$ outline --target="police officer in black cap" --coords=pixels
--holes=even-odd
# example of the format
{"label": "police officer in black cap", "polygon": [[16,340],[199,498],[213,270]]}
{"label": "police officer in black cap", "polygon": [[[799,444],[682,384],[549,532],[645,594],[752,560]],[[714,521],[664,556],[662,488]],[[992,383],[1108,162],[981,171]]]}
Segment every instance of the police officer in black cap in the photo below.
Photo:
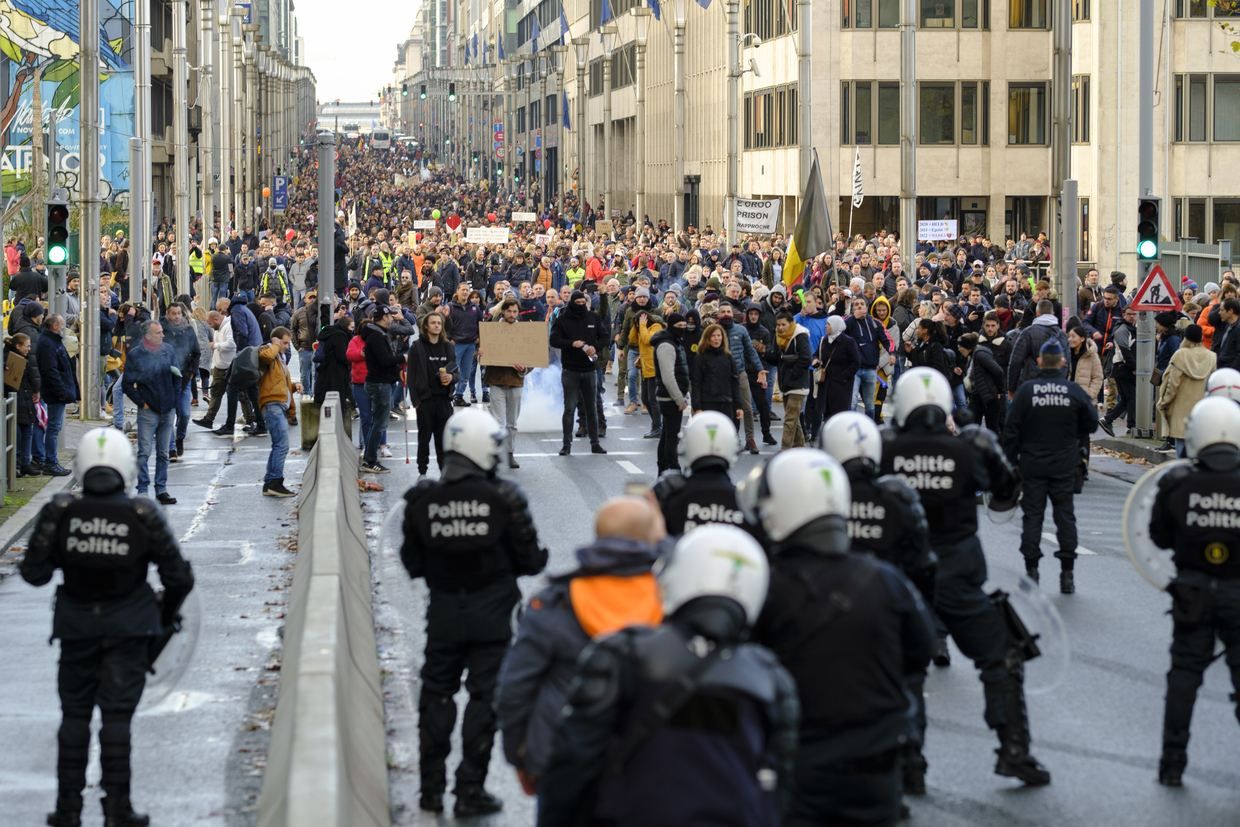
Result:
{"label": "police officer in black cap", "polygon": [[[851,550],[869,553],[898,568],[917,588],[926,606],[932,605],[937,558],[930,546],[927,519],[917,492],[900,476],[878,474],[882,459],[882,437],[874,420],[859,412],[847,411],[831,416],[820,433],[821,448],[841,463],[848,476],[851,492],[851,505],[848,526]],[[912,740],[905,747],[902,763],[904,793],[914,795],[924,795],[926,763],[918,740]],[[917,701],[918,734],[925,731],[924,694],[925,668],[905,676]]]}
{"label": "police officer in black cap", "polygon": [[1019,387],[1010,405],[1003,433],[1003,446],[1010,461],[1019,468],[1021,479],[1021,506],[1023,514],[1020,550],[1025,559],[1026,572],[1031,579],[1038,582],[1043,522],[1047,498],[1051,502],[1059,547],[1055,555],[1061,562],[1060,591],[1064,594],[1074,594],[1074,567],[1078,535],[1073,507],[1074,494],[1084,477],[1082,465],[1088,461],[1088,453],[1082,453],[1082,446],[1097,427],[1099,418],[1095,405],[1083,389],[1063,375],[1064,351],[1058,339],[1051,338],[1042,345],[1037,360],[1038,372]]}
{"label": "police officer in black cap", "polygon": [[924,672],[935,647],[932,621],[915,590],[896,568],[869,555],[849,553],[850,486],[847,474],[835,459],[816,449],[800,448],[783,451],[740,483],[738,495],[748,519],[761,524],[772,563],[771,591],[753,637],[773,650],[796,681],[801,707],[798,756],[792,802],[784,822],[785,827],[820,825],[891,825],[901,815],[901,759],[907,747],[919,738],[915,719],[917,704],[908,691],[905,676]]}
{"label": "police officer in black cap", "polygon": [[457,714],[455,698],[464,670],[470,699],[465,710],[462,735],[463,756],[456,772],[454,813],[458,818],[499,812],[503,803],[483,789],[496,728],[493,698],[500,667],[512,634],[511,616],[521,597],[516,578],[540,573],[547,563],[547,551],[541,547],[526,498],[515,484],[494,476],[507,433],[487,412],[472,408],[459,410],[446,423],[444,437],[445,463],[439,481],[422,480],[405,495],[404,537],[400,557],[411,577],[426,579],[430,594],[419,712],[421,810],[442,813],[446,777],[445,765]]}
{"label": "police officer in black cap", "polygon": [[[143,691],[155,641],[161,640],[177,621],[179,608],[195,584],[192,571],[163,517],[161,507],[147,498],[129,496],[138,472],[130,441],[117,429],[101,428],[85,433],[75,459],[75,471],[83,492],[58,494],[39,513],[20,570],[23,578],[34,586],[46,585],[59,567],[65,580],[57,590],[52,636],[62,641],[58,681],[63,716],[59,734],[57,809],[46,818],[52,827],[78,827],[82,808],[94,707],[99,706],[102,721],[99,735],[105,827],[138,827],[149,823],[148,816],[135,813],[131,805],[130,730],[132,717]],[[147,583],[148,566],[156,565],[164,590],[161,600]]]}
{"label": "police officer in black cap", "polygon": [[1190,464],[1169,468],[1160,479],[1149,521],[1149,536],[1158,547],[1172,549],[1177,575],[1167,590],[1172,596],[1173,634],[1165,704],[1159,783],[1180,787],[1187,762],[1187,748],[1194,703],[1206,669],[1215,659],[1215,637],[1223,641],[1226,661],[1236,693],[1231,696],[1240,721],[1240,406],[1226,396],[1212,396],[1199,401],[1190,413],[1185,428],[1186,451]]}
{"label": "police officer in black cap", "polygon": [[986,578],[986,562],[977,536],[976,491],[991,492],[993,502],[1015,503],[1019,481],[990,430],[971,425],[955,436],[947,429],[952,403],[951,388],[941,373],[931,368],[914,368],[904,373],[897,386],[894,407],[894,430],[886,432],[882,472],[902,476],[918,493],[928,518],[930,542],[938,558],[935,586],[934,610],[962,651],[979,668],[984,690],[986,724],[997,732],[1000,744],[995,773],[1016,778],[1031,786],[1049,784],[1050,775],[1029,752],[1030,736],[1023,687],[1023,661],[1018,643],[1010,633],[1002,613],[981,588]]}
{"label": "police officer in black cap", "polygon": [[681,459],[688,470],[687,476],[675,471],[665,472],[652,489],[662,511],[669,535],[679,536],[699,525],[719,523],[745,527],[744,517],[737,504],[735,485],[728,473],[739,454],[737,429],[733,421],[719,412],[704,411],[693,416],[687,425],[680,446]]}

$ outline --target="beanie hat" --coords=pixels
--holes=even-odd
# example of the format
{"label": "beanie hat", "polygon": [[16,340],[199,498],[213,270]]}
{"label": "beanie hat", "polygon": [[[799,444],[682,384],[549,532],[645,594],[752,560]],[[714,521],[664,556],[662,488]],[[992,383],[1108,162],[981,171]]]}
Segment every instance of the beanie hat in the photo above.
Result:
{"label": "beanie hat", "polygon": [[1201,344],[1203,337],[1203,332],[1200,326],[1193,324],[1189,324],[1184,331],[1184,338],[1188,341],[1195,344]]}
{"label": "beanie hat", "polygon": [[637,298],[643,297],[648,298],[650,297],[650,292],[648,288],[644,287],[638,287],[634,293],[634,297]]}
{"label": "beanie hat", "polygon": [[1215,282],[1207,282],[1204,287],[1204,291],[1207,295],[1211,295],[1220,291],[1220,286]]}
{"label": "beanie hat", "polygon": [[1058,338],[1050,338],[1041,347],[1039,351],[1039,355],[1044,356],[1057,356],[1062,357],[1064,354],[1064,349]]}
{"label": "beanie hat", "polygon": [[722,289],[722,284],[718,276],[713,275],[707,280],[706,289],[718,291]]}
{"label": "beanie hat", "polygon": [[1174,328],[1179,318],[1179,314],[1174,311],[1165,311],[1157,313],[1154,317],[1155,323],[1167,328]]}
{"label": "beanie hat", "polygon": [[673,327],[677,324],[686,321],[686,317],[680,313],[674,312],[667,315],[666,320],[668,328]]}

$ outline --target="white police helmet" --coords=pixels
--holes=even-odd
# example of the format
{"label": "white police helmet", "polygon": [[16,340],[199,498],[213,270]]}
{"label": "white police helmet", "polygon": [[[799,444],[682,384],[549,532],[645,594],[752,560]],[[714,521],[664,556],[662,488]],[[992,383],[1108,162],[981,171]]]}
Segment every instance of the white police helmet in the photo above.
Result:
{"label": "white police helmet", "polygon": [[703,411],[691,417],[680,441],[679,452],[684,465],[691,469],[700,460],[713,457],[723,460],[730,468],[735,462],[739,454],[737,429],[734,422],[725,415],[716,411]]}
{"label": "white police helmet", "polygon": [[454,413],[447,421],[444,434],[444,452],[454,452],[469,460],[483,470],[489,472],[498,465],[500,454],[500,449],[506,437],[506,432],[490,414],[478,408],[468,408]]}
{"label": "white police helmet", "polygon": [[903,427],[913,411],[924,406],[932,406],[942,410],[945,416],[952,414],[953,396],[948,380],[937,370],[927,367],[915,367],[903,373],[897,384],[894,405],[894,418],[897,426]]}
{"label": "white police helmet", "polygon": [[1195,404],[1188,417],[1185,428],[1186,454],[1190,458],[1196,458],[1202,450],[1214,445],[1224,444],[1240,448],[1240,407],[1224,396],[1213,396],[1204,398]]}
{"label": "white police helmet", "polygon": [[78,481],[84,484],[88,473],[97,470],[111,470],[117,474],[125,491],[131,490],[136,483],[137,466],[133,450],[127,437],[119,430],[109,427],[99,427],[91,430],[84,434],[78,448],[74,462],[74,471]]}
{"label": "white police helmet", "polygon": [[682,606],[699,597],[720,596],[735,600],[744,610],[750,626],[757,620],[766,598],[769,581],[769,565],[761,546],[745,531],[734,526],[710,523],[689,531],[677,543],[659,572],[658,577],[665,614],[670,615]]}
{"label": "white police helmet", "polygon": [[1205,393],[1207,397],[1217,396],[1230,399],[1236,402],[1240,402],[1240,372],[1232,368],[1220,368],[1212,373],[1207,380]]}
{"label": "white police helmet", "polygon": [[821,449],[842,464],[854,459],[868,460],[876,468],[881,464],[882,448],[882,440],[877,426],[871,418],[862,413],[854,411],[844,411],[836,414],[829,418],[821,430],[819,442]]}
{"label": "white police helmet", "polygon": [[783,451],[776,455],[762,468],[756,468],[739,485],[737,491],[738,504],[750,522],[759,525],[773,542],[779,543],[810,522],[828,516],[848,517],[851,506],[851,490],[846,473],[837,460],[820,450],[808,448],[796,448]]}

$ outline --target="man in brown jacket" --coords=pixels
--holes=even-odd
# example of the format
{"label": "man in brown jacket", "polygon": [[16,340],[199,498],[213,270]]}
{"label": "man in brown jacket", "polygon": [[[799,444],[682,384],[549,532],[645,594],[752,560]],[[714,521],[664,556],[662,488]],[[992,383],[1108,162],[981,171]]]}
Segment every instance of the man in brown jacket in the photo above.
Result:
{"label": "man in brown jacket", "polygon": [[[520,411],[524,377],[531,370],[519,362],[510,366],[488,365],[485,369],[486,376],[485,380],[490,389],[489,410],[497,422],[507,429],[505,450],[509,469],[520,468],[514,456],[515,439]],[[520,308],[519,302],[514,298],[506,298],[500,303],[499,320],[507,324],[517,324]]]}
{"label": "man in brown jacket", "polygon": [[259,348],[259,361],[263,372],[260,378],[258,392],[260,410],[270,435],[271,449],[268,459],[262,492],[264,496],[291,497],[295,493],[284,487],[284,464],[289,448],[289,424],[296,421],[293,403],[293,393],[301,390],[300,384],[292,381],[284,359],[291,346],[292,334],[287,328],[281,326],[272,329],[270,342]]}

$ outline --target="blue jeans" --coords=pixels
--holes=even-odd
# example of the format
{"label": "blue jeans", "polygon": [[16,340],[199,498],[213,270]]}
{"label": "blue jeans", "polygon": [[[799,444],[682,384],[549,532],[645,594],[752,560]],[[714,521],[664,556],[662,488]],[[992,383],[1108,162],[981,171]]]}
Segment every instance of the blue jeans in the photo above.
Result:
{"label": "blue jeans", "polygon": [[627,356],[628,382],[628,397],[630,404],[635,404],[640,405],[639,383],[640,377],[640,357],[639,350],[635,348],[629,348]]}
{"label": "blue jeans", "polygon": [[386,429],[385,425],[390,414],[392,403],[392,388],[390,384],[369,382],[365,382],[365,394],[370,403],[371,425],[370,431],[367,437],[365,451],[363,457],[363,462],[369,465],[374,465],[377,461],[379,447]]}
{"label": "blue jeans", "polygon": [[370,403],[365,391],[365,385],[355,382],[352,386],[354,400],[359,416],[359,447],[365,450],[371,424],[371,414]]}
{"label": "blue jeans", "polygon": [[475,395],[475,359],[477,346],[474,342],[469,344],[455,344],[455,355],[460,372],[460,376],[456,388],[456,396],[463,397],[467,387],[472,395]]}
{"label": "blue jeans", "polygon": [[112,389],[113,413],[113,425],[118,430],[123,429],[124,421],[124,406],[125,398],[123,392],[123,386],[122,377],[118,375]]}
{"label": "blue jeans", "polygon": [[20,424],[17,427],[17,448],[18,468],[24,468],[30,466],[32,458],[31,451],[32,453],[33,432],[37,430],[37,425],[33,424],[24,425]]}
{"label": "blue jeans", "polygon": [[226,283],[220,283],[212,282],[211,287],[211,306],[213,310],[220,298],[229,298],[229,285]]}
{"label": "blue jeans", "polygon": [[191,414],[191,383],[187,380],[177,401],[175,412],[175,426],[169,440],[169,451],[173,452],[176,448],[176,441],[185,439]]}
{"label": "blue jeans", "polygon": [[137,415],[137,451],[138,475],[137,494],[146,494],[150,483],[149,460],[153,448],[156,454],[155,489],[157,493],[166,492],[169,460],[168,453],[168,446],[173,431],[175,411],[159,413],[147,408],[140,408]]}
{"label": "blue jeans", "polygon": [[300,380],[303,395],[312,395],[315,370],[315,366],[313,361],[314,353],[313,349],[299,349],[298,353]]}
{"label": "blue jeans", "polygon": [[952,388],[954,404],[954,409],[961,409],[967,407],[966,397],[963,384],[955,385]]}
{"label": "blue jeans", "polygon": [[768,411],[773,411],[773,395],[774,391],[777,386],[778,376],[778,364],[774,365],[763,363],[763,367],[767,372],[767,384],[765,390]]}
{"label": "blue jeans", "polygon": [[46,460],[44,448],[44,437],[45,431],[35,422],[30,426],[31,430],[31,455],[33,463],[44,464]]}
{"label": "blue jeans", "polygon": [[859,391],[866,415],[873,419],[875,414],[875,401],[877,390],[877,369],[872,368],[857,370],[854,381],[854,397]]}
{"label": "blue jeans", "polygon": [[43,447],[46,463],[53,466],[59,466],[59,434],[63,428],[66,404],[62,403],[47,402],[48,418]]}
{"label": "blue jeans", "polygon": [[289,428],[287,418],[287,406],[273,402],[263,406],[262,414],[270,437],[271,449],[268,459],[263,483],[269,483],[275,480],[284,480],[284,463],[289,450]]}

